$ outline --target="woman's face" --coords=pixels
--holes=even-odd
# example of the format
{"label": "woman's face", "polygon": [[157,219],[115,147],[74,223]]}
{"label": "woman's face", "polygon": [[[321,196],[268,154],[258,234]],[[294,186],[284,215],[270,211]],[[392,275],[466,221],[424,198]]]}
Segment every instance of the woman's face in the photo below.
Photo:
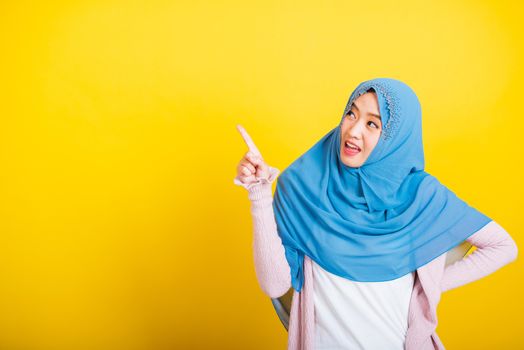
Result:
{"label": "woman's face", "polygon": [[[377,96],[375,92],[367,92],[357,98],[353,103],[350,110],[344,117],[341,127],[341,148],[340,153],[342,162],[346,165],[354,168],[359,167],[363,164],[377,144],[382,131],[382,122],[380,116]],[[349,142],[358,147],[359,151],[347,147],[345,142]]]}

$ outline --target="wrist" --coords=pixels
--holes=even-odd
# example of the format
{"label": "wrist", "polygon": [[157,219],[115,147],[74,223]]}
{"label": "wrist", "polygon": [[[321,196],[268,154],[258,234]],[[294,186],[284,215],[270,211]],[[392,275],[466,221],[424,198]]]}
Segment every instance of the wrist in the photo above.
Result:
{"label": "wrist", "polygon": [[248,190],[248,196],[251,201],[255,201],[260,200],[266,198],[272,198],[272,187],[271,183],[255,183],[250,186]]}

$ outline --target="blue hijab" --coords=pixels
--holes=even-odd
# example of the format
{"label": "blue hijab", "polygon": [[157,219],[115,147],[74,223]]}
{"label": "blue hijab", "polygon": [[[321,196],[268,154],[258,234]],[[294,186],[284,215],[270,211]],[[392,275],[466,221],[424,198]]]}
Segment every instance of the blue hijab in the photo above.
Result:
{"label": "blue hijab", "polygon": [[[389,78],[377,78],[360,83],[352,93],[346,106],[339,125],[330,131],[284,170],[278,178],[273,204],[278,233],[285,248],[285,255],[291,269],[292,287],[299,292],[303,284],[303,263],[305,254],[328,272],[355,281],[386,281],[398,278],[413,271],[454,247],[492,220],[462,200],[430,174],[424,171],[424,155],[423,151],[420,102],[412,89],[403,82]],[[383,126],[379,140],[367,159],[360,167],[353,168],[346,165],[340,159],[341,125],[354,100],[372,87],[376,92]]]}

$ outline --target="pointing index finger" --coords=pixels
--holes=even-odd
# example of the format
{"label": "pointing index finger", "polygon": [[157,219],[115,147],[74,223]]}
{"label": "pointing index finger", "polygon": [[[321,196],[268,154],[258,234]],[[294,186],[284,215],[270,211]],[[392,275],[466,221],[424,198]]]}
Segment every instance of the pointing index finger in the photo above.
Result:
{"label": "pointing index finger", "polygon": [[241,125],[237,125],[237,129],[238,129],[250,151],[257,155],[261,156],[261,154],[260,152],[247,132]]}

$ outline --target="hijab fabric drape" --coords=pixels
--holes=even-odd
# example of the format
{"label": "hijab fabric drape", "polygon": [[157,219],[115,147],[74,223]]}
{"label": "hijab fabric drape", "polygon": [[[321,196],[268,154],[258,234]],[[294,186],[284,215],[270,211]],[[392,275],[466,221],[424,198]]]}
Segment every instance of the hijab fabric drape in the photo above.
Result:
{"label": "hijab fabric drape", "polygon": [[[430,174],[424,171],[424,158],[421,121],[421,107],[417,96],[410,87],[401,81],[389,78],[377,78],[360,83],[350,95],[339,125],[327,133],[308,150],[285,169],[278,178],[273,203],[278,232],[284,246],[286,258],[290,266],[292,285],[295,290],[300,291],[303,283],[303,268],[304,254],[308,256],[327,271],[350,280],[367,282],[392,280],[413,271],[464,241],[468,237],[492,220],[466,203]],[[371,88],[376,92],[383,126],[379,141],[361,167],[353,168],[346,165],[340,160],[341,125],[354,100]]]}

